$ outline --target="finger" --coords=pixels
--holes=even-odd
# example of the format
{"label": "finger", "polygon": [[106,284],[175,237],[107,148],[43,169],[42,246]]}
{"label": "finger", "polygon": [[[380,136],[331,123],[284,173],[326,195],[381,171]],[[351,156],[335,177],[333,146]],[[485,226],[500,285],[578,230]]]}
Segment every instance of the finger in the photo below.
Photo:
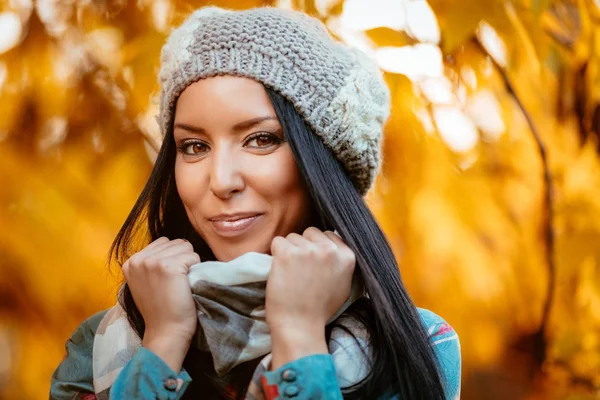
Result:
{"label": "finger", "polygon": [[293,244],[289,242],[286,238],[279,236],[277,236],[272,240],[271,245],[271,255],[274,256],[284,251],[293,246]]}
{"label": "finger", "polygon": [[328,239],[334,243],[340,248],[346,248],[348,247],[344,241],[343,241],[339,235],[331,231],[325,231],[324,234]]}
{"label": "finger", "polygon": [[160,237],[151,243],[143,249],[140,253],[143,257],[151,256],[151,255],[159,253],[163,249],[167,247],[169,247],[170,242],[171,242],[168,238],[164,237]]}
{"label": "finger", "polygon": [[324,232],[315,227],[308,227],[304,232],[302,236],[310,241],[314,243],[327,243],[332,242]]}
{"label": "finger", "polygon": [[286,236],[286,241],[287,240],[293,245],[299,247],[304,247],[309,244],[310,244],[310,241],[300,235],[296,233],[290,233],[290,234]]}
{"label": "finger", "polygon": [[168,243],[171,241],[166,237],[163,236],[158,238],[149,244],[146,248],[151,249],[159,248],[160,247],[167,243]]}
{"label": "finger", "polygon": [[162,244],[158,250],[163,251],[170,248],[179,247],[187,247],[191,246],[191,244],[188,240],[177,238],[179,239],[169,240],[169,241]]}
{"label": "finger", "polygon": [[183,256],[187,257],[188,254],[197,255],[196,253],[187,249],[184,250],[176,248],[169,248],[164,251],[160,253],[153,255],[150,259],[161,260],[178,259]]}
{"label": "finger", "polygon": [[187,275],[191,266],[196,264],[200,262],[200,258],[198,254],[194,253],[181,253],[174,256],[165,257],[158,262],[166,266],[173,271],[181,273]]}
{"label": "finger", "polygon": [[160,245],[154,248],[150,249],[146,252],[146,256],[153,256],[151,257],[159,256],[163,256],[174,255],[183,252],[193,252],[193,246],[188,241],[181,239],[176,239],[165,242]]}
{"label": "finger", "polygon": [[121,268],[123,275],[127,281],[127,279],[128,279],[130,267],[129,260],[127,260],[122,266]]}
{"label": "finger", "polygon": [[193,253],[183,253],[178,256],[183,265],[186,267],[186,273],[188,272],[190,267],[200,262],[200,256],[196,253],[191,252]]}
{"label": "finger", "polygon": [[323,233],[333,242],[334,242],[337,246],[350,261],[351,259],[353,264],[356,260],[356,257],[354,252],[341,238],[336,232],[327,231]]}

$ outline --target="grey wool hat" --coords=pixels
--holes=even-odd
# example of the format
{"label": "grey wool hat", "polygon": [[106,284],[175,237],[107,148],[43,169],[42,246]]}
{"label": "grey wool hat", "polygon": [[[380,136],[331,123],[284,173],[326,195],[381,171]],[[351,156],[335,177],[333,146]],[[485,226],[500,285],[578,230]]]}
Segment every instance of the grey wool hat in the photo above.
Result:
{"label": "grey wool hat", "polygon": [[187,86],[201,79],[221,75],[230,75],[251,78],[276,91],[293,103],[297,111],[341,163],[360,193],[364,196],[372,185],[380,167],[383,126],[389,116],[390,100],[389,90],[378,67],[363,53],[334,40],[320,21],[300,12],[269,7],[235,11],[212,7],[206,7],[196,11],[186,19],[182,25],[173,31],[162,50],[159,82],[161,87],[159,123],[163,137],[172,126],[177,99]]}

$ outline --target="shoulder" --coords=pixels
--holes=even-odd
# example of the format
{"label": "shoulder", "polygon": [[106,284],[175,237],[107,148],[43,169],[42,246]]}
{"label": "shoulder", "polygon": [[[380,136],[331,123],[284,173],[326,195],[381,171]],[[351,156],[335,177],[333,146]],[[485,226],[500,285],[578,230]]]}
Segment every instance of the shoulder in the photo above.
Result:
{"label": "shoulder", "polygon": [[69,340],[74,343],[82,343],[91,338],[92,342],[95,335],[97,329],[104,316],[105,316],[108,310],[104,310],[93,315],[82,322],[76,329]]}
{"label": "shoulder", "polygon": [[74,331],[67,341],[65,346],[66,348],[65,361],[70,358],[75,357],[79,359],[90,357],[91,358],[94,338],[99,325],[108,310],[104,310],[93,315],[82,322]]}
{"label": "shoulder", "polygon": [[434,341],[434,345],[437,340],[444,338],[454,338],[458,341],[458,336],[454,329],[441,317],[433,312],[427,309],[417,308],[420,317],[423,325],[429,336]]}
{"label": "shoulder", "polygon": [[461,365],[460,342],[457,333],[443,318],[429,310],[418,308],[418,312],[424,327],[431,341],[435,353],[443,376],[448,399],[454,399],[460,397]]}
{"label": "shoulder", "polygon": [[93,382],[92,359],[94,338],[97,329],[107,311],[103,311],[95,314],[82,322],[75,330],[65,345],[65,356],[52,375],[50,394],[50,399],[67,399],[78,398],[79,395],[93,391],[92,380]]}
{"label": "shoulder", "polygon": [[[440,347],[452,349],[455,348],[459,349],[460,347],[458,334],[456,332],[443,318],[429,310],[418,308],[417,309],[423,325],[431,341],[434,348]],[[445,344],[444,347],[440,345]]]}

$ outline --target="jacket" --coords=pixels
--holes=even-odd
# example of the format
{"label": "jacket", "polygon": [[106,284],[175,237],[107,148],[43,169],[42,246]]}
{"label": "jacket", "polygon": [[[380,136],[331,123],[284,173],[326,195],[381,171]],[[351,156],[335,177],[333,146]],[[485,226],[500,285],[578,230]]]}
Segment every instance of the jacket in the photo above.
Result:
{"label": "jacket", "polygon": [[[265,373],[261,380],[263,391],[267,400],[282,399],[317,399],[342,400],[343,396],[337,378],[331,355],[319,354],[297,359],[274,370]],[[141,347],[126,366],[121,370],[112,387],[111,400],[156,399],[175,400],[180,399],[191,381],[189,374],[183,369],[178,375],[160,358],[149,350]],[[78,327],[66,344],[66,355],[51,377],[50,400],[95,400],[93,386],[92,353],[95,332],[106,311],[103,311],[89,318]],[[447,400],[454,400],[460,398],[461,365],[460,346],[457,334],[442,318],[430,311],[423,309],[418,309],[421,319],[433,345],[441,369]],[[392,395],[381,400],[398,398]]]}

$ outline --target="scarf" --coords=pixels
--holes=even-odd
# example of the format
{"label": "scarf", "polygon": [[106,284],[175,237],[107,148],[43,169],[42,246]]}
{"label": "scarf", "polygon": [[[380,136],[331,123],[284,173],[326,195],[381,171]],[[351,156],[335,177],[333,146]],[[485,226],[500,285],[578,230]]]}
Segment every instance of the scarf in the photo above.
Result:
{"label": "scarf", "polygon": [[[229,262],[207,261],[191,266],[188,276],[197,311],[198,327],[191,344],[200,350],[211,353],[217,375],[222,377],[239,364],[263,357],[255,370],[246,396],[248,400],[264,400],[259,378],[270,368],[271,339],[265,316],[265,295],[266,281],[271,267],[272,257],[264,254],[247,253]],[[141,344],[141,340],[130,326],[125,312],[118,303],[105,314],[96,331],[93,347],[93,381],[95,394],[99,400],[108,399],[111,387],[120,372],[132,358]],[[360,381],[367,373],[368,355],[367,332],[359,323],[349,316],[342,315],[353,302],[363,295],[363,286],[356,277],[352,283],[351,293],[348,299],[328,322],[336,321],[345,328],[334,327],[328,346],[333,357],[339,384],[344,388]]]}

